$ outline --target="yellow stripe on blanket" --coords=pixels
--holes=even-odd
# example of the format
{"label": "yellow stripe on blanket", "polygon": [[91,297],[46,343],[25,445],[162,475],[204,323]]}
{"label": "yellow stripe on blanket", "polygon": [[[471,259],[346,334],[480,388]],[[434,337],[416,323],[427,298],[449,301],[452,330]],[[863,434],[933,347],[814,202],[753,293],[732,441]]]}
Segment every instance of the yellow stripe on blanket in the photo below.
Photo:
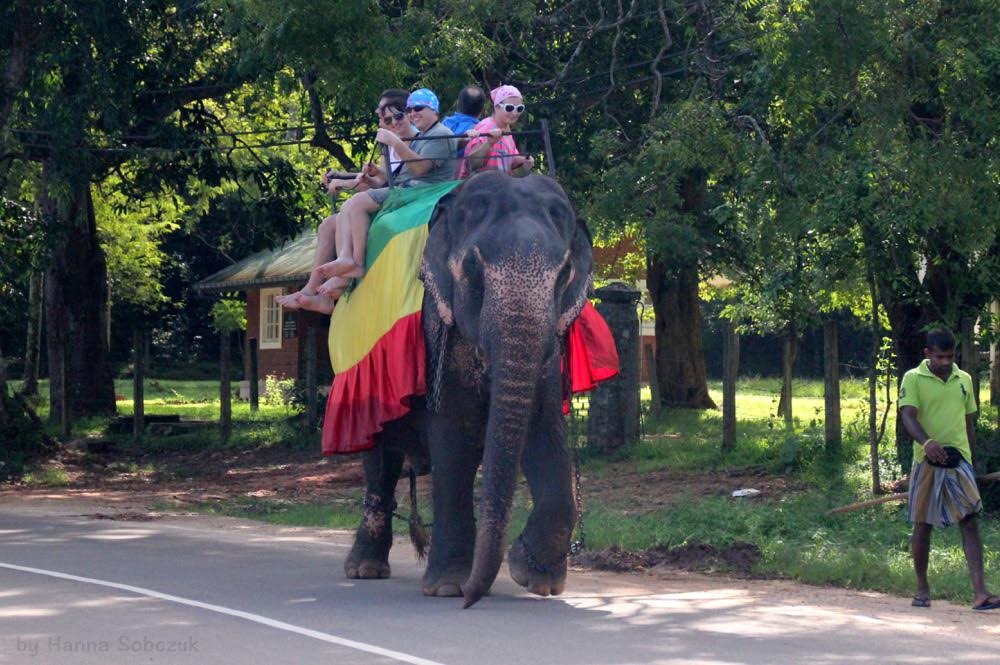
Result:
{"label": "yellow stripe on blanket", "polygon": [[417,277],[428,232],[426,223],[393,236],[355,289],[339,300],[332,314],[328,340],[330,359],[335,373],[342,373],[357,364],[392,327],[400,319],[421,310],[424,291],[423,284]]}

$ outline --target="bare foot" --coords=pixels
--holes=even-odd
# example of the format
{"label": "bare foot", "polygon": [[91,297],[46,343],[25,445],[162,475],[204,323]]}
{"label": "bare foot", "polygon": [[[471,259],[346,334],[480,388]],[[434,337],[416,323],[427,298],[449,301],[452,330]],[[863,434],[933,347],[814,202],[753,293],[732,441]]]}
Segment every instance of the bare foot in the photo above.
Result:
{"label": "bare foot", "polygon": [[319,287],[318,292],[319,295],[335,299],[339,297],[350,283],[350,280],[341,276],[336,276],[331,278]]}
{"label": "bare foot", "polygon": [[317,312],[323,314],[329,314],[333,311],[334,305],[334,301],[340,294],[339,292],[335,297],[317,294],[315,295],[300,295],[298,301],[301,309]]}
{"label": "bare foot", "polygon": [[342,257],[327,263],[322,264],[315,269],[323,277],[328,278],[344,274],[354,270],[358,267],[350,257]]}
{"label": "bare foot", "polygon": [[364,277],[365,271],[364,266],[358,264],[349,258],[344,258],[335,260],[319,266],[315,269],[320,275],[326,278],[337,276],[352,278]]}
{"label": "bare foot", "polygon": [[296,292],[276,297],[274,300],[284,308],[293,311],[300,309],[301,305],[299,301],[299,297],[304,294],[301,290]]}

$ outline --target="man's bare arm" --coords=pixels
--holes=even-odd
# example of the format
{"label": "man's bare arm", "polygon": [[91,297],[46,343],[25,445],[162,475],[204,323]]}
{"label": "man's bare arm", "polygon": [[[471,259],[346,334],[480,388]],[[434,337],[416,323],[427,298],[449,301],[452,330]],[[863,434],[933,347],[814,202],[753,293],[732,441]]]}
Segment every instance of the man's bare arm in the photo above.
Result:
{"label": "man's bare arm", "polygon": [[947,454],[943,449],[942,445],[930,438],[917,419],[918,409],[912,406],[902,406],[899,411],[901,419],[908,434],[919,444],[923,445],[926,457],[932,461],[939,463],[943,463],[947,461]]}

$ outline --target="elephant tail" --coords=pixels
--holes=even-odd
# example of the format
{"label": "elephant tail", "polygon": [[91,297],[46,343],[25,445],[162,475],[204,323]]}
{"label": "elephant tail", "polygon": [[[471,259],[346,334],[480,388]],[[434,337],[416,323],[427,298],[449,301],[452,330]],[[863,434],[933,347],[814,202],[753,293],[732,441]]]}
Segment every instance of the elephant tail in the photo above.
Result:
{"label": "elephant tail", "polygon": [[410,513],[408,521],[410,539],[419,560],[425,559],[430,540],[425,526],[419,513],[416,489],[416,473],[412,467],[409,472],[410,490]]}

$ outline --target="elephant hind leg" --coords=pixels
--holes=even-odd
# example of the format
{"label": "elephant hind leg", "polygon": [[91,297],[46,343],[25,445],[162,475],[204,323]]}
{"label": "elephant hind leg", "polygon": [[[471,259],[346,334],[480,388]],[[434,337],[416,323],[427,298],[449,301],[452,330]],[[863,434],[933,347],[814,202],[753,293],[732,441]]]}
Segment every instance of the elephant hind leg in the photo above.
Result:
{"label": "elephant hind leg", "polygon": [[364,513],[356,534],[353,546],[344,566],[346,577],[350,579],[388,579],[392,573],[388,560],[388,556],[392,543],[392,513],[395,508],[395,501],[385,504],[372,494],[366,499]]}
{"label": "elephant hind leg", "polygon": [[390,577],[389,552],[393,543],[392,518],[396,508],[395,489],[402,468],[404,455],[401,450],[378,444],[374,449],[364,452],[363,459],[367,486],[362,519],[356,533],[354,543],[344,565],[345,575],[351,579],[385,579]]}

